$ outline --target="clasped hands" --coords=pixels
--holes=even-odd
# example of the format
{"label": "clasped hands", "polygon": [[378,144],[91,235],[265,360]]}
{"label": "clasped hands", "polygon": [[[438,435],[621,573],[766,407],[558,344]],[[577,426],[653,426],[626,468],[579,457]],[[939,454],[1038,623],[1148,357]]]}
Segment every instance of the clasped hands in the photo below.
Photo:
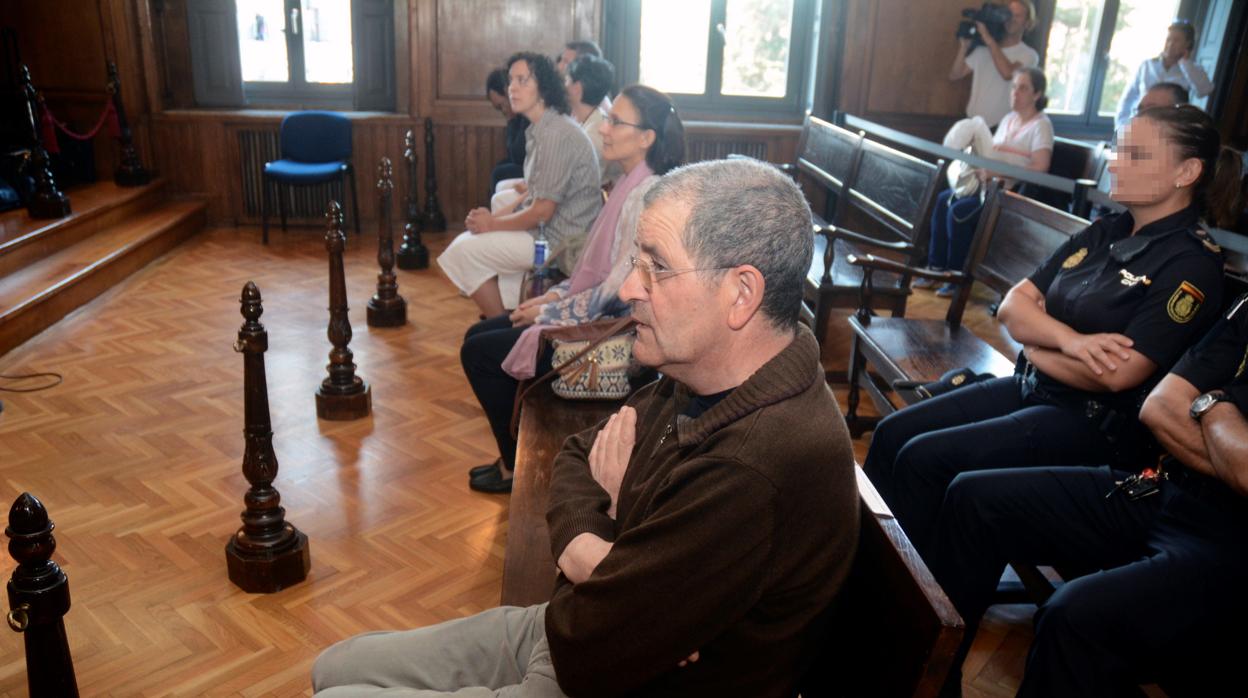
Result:
{"label": "clasped hands", "polygon": [[542,305],[559,300],[560,296],[552,290],[543,295],[523,301],[508,316],[514,327],[520,327],[534,324],[540,314]]}

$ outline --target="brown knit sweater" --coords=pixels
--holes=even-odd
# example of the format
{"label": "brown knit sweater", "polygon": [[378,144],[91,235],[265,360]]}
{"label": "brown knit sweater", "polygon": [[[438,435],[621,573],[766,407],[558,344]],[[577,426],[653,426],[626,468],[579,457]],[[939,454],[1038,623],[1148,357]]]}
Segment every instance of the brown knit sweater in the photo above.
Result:
{"label": "brown knit sweater", "polygon": [[[636,444],[620,492],[616,521],[606,516],[610,497],[590,476],[587,457],[598,426],[569,438],[554,463],[548,520],[556,560],[574,536],[587,531],[614,543],[589,580],[575,586],[561,577],[546,613],[546,631],[559,684],[569,696],[792,696],[801,666],[813,651],[813,623],[844,581],[856,549],[859,515],[851,442],[839,408],[825,383],[816,339],[803,327],[791,344],[730,394],[697,418],[679,416],[691,397],[687,388],[666,377],[642,390],[629,401],[638,410]],[[697,650],[701,659],[682,668],[677,664]]]}

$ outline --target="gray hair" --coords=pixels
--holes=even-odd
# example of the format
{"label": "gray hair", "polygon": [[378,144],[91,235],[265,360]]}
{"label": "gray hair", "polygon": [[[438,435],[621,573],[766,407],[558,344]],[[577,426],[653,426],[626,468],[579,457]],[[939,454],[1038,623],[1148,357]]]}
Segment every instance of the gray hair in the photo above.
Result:
{"label": "gray hair", "polygon": [[691,207],[681,240],[695,265],[704,268],[725,268],[748,264],[758,268],[766,282],[761,311],[778,329],[793,329],[799,320],[805,280],[813,254],[813,239],[810,208],[797,184],[773,166],[752,159],[733,159],[702,162],[680,167],[661,177],[645,196],[646,208],[660,200],[673,199]]}

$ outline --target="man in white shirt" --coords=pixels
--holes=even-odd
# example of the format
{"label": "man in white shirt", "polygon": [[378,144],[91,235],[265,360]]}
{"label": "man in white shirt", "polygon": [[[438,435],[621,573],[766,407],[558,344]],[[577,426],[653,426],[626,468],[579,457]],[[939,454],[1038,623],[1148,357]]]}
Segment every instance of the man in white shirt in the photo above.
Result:
{"label": "man in white shirt", "polygon": [[959,48],[949,74],[950,81],[955,82],[972,75],[972,85],[966,113],[968,117],[981,116],[990,127],[995,127],[1010,110],[1010,85],[1015,71],[1020,68],[1037,66],[1039,62],[1038,52],[1022,42],[1023,34],[1035,24],[1035,10],[1031,0],[1010,0],[1011,19],[1006,25],[1006,36],[998,42],[981,22],[975,23],[985,45],[970,50],[970,39],[959,38]]}
{"label": "man in white shirt", "polygon": [[1195,30],[1189,21],[1177,21],[1170,25],[1162,54],[1141,63],[1127,87],[1118,106],[1115,124],[1116,130],[1120,130],[1138,112],[1137,105],[1152,86],[1162,82],[1173,83],[1187,89],[1192,98],[1203,98],[1212,93],[1214,86],[1205,70],[1192,57],[1195,45]]}

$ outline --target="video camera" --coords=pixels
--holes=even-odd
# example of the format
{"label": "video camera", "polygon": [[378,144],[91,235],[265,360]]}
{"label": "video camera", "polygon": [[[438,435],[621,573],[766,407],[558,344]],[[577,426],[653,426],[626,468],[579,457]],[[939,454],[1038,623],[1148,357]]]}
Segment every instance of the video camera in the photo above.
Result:
{"label": "video camera", "polygon": [[1012,13],[1009,7],[989,2],[985,2],[981,8],[969,8],[962,10],[963,19],[957,27],[956,37],[970,39],[970,51],[984,43],[975,22],[982,22],[995,40],[999,41],[1003,40],[1006,34],[1006,25],[1012,18]]}

